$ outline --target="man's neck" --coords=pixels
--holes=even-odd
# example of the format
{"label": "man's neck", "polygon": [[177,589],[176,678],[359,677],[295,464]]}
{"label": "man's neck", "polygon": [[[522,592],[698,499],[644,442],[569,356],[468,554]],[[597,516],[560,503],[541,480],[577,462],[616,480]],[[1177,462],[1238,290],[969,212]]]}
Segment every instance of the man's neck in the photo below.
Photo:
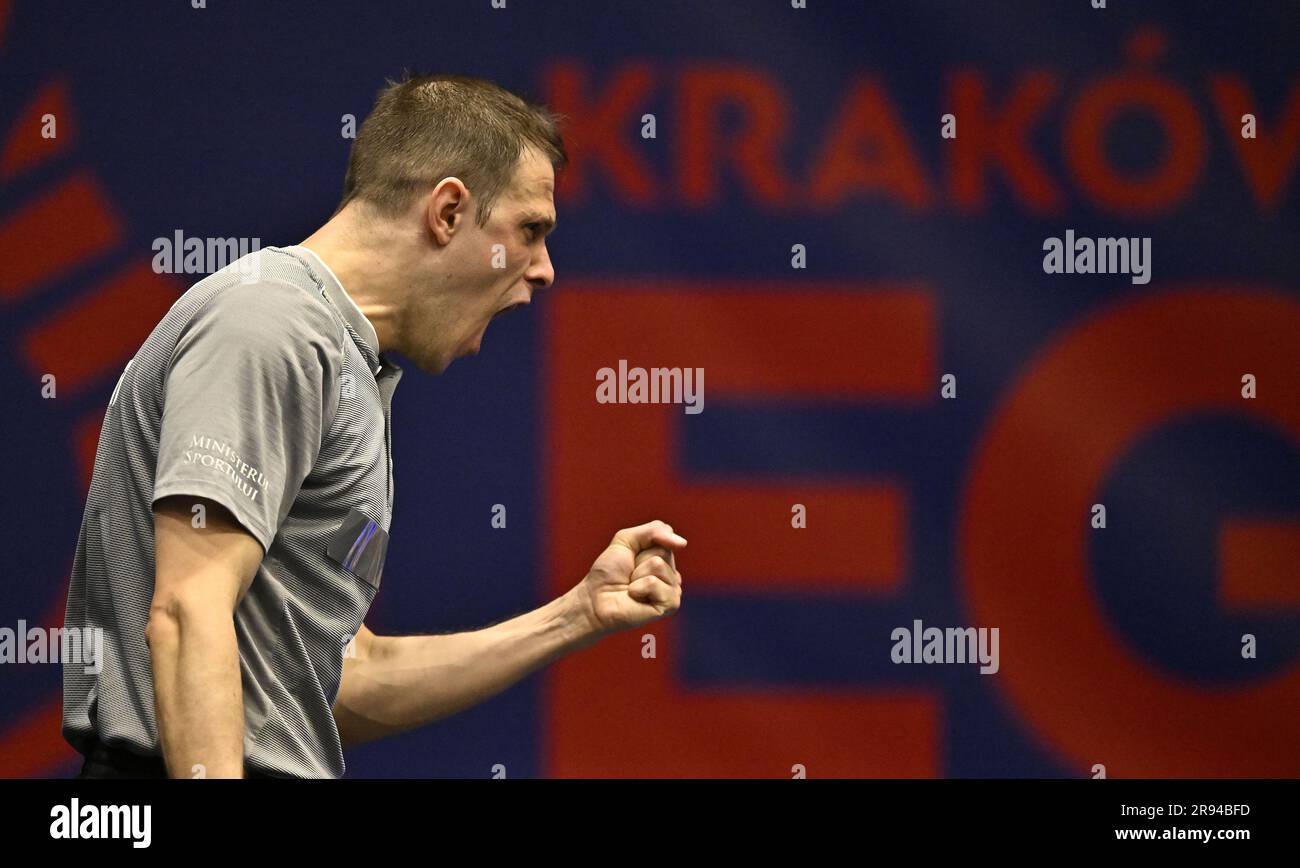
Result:
{"label": "man's neck", "polygon": [[379,345],[376,349],[380,352],[395,348],[399,308],[395,300],[400,299],[404,287],[397,280],[393,260],[383,252],[357,243],[356,236],[339,223],[341,213],[299,244],[315,254],[333,273],[348,295],[375,329]]}

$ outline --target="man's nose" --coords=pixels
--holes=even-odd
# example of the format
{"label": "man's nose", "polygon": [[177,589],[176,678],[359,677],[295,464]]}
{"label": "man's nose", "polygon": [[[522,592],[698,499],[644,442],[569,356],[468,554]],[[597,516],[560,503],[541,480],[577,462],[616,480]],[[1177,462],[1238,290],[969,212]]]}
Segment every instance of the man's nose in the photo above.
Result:
{"label": "man's nose", "polygon": [[525,274],[525,279],[534,290],[549,287],[554,281],[554,270],[547,249],[543,243],[539,252],[534,258]]}

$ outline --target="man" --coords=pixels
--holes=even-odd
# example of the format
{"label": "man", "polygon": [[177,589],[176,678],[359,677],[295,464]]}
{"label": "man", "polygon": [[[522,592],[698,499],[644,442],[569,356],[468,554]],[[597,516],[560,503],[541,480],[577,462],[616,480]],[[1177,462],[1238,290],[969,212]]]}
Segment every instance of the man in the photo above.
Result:
{"label": "man", "polygon": [[380,584],[393,502],[389,428],[391,395],[403,371],[385,355],[393,349],[433,375],[478,348],[492,318],[528,302],[555,278],[544,240],[554,225],[554,173],[567,159],[554,115],[486,81],[458,76],[408,77],[383,89],[352,147],[341,205],[328,222],[298,246],[265,248],[198,282],[182,295],[125,368],[104,418],[69,591],[66,624],[104,630],[104,655],[98,675],[65,666],[63,733],[87,757],[82,777],[339,777],[344,771],[342,747],[418,727],[482,701],[563,654],[587,646],[604,635],[669,615],[681,604],[681,579],[673,556],[687,541],[659,520],[620,531],[572,591],[534,611],[479,631],[448,635],[388,637],[374,635],[362,622]]}

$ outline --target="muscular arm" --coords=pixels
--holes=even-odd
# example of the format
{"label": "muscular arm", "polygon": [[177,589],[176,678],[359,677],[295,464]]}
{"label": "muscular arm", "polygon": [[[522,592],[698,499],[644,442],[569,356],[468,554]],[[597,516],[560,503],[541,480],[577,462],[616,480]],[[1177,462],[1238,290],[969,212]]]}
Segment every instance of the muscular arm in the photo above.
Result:
{"label": "muscular arm", "polygon": [[566,594],[533,611],[477,631],[443,635],[379,637],[363,626],[356,636],[353,656],[345,657],[342,678],[333,711],[343,745],[352,745],[394,734],[436,721],[487,699],[551,661],[593,643],[610,632],[647,623],[677,610],[681,599],[681,581],[672,552],[687,543],[667,525],[658,521],[620,531],[594,564],[585,579]]}
{"label": "muscular arm", "polygon": [[346,658],[333,713],[345,747],[405,731],[446,717],[488,699],[534,671],[565,654],[596,641],[597,634],[573,591],[542,607],[493,626],[474,631],[443,635],[377,636],[363,626],[356,636],[355,655]]}
{"label": "muscular arm", "polygon": [[[263,557],[262,546],[217,503],[197,497],[178,496],[161,499],[154,507],[156,568],[155,585],[146,632],[150,653],[158,724],[167,768],[171,777],[191,777],[194,765],[203,765],[205,777],[243,777],[244,714],[241,679],[233,612],[252,580]],[[192,508],[197,502],[205,506],[205,527],[194,528]]]}

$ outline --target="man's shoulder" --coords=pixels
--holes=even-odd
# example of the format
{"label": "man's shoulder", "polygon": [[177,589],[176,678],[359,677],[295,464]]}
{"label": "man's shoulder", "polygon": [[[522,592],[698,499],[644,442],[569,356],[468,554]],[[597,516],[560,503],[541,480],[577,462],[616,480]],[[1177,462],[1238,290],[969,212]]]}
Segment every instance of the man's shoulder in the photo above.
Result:
{"label": "man's shoulder", "polygon": [[239,259],[193,285],[178,301],[173,310],[188,322],[190,328],[198,326],[227,338],[255,339],[260,336],[292,343],[304,341],[318,342],[341,350],[345,331],[344,324],[300,262],[277,248],[263,248]]}

